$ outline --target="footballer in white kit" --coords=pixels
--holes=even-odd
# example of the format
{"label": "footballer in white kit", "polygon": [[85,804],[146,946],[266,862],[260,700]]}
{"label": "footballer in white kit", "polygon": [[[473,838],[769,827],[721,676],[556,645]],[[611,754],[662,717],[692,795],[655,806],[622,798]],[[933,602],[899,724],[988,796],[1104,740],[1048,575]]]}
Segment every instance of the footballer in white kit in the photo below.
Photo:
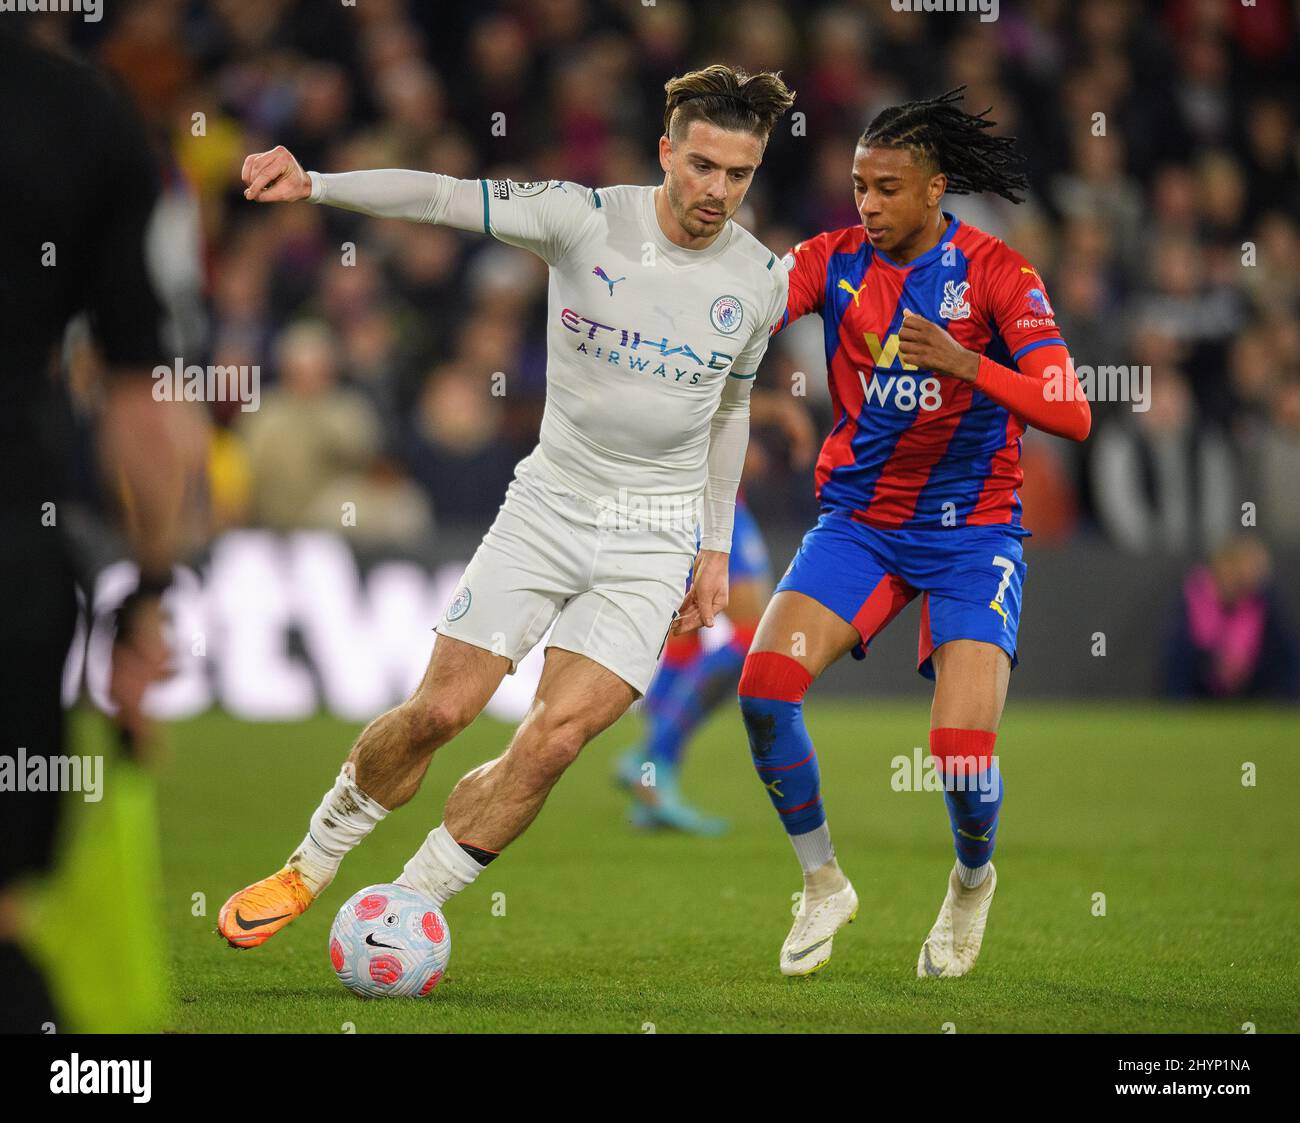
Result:
{"label": "footballer in white kit", "polygon": [[771,331],[786,307],[787,272],[776,256],[731,219],[749,187],[772,128],[794,99],[778,75],[713,66],[669,81],[659,156],[665,175],[662,185],[589,188],[565,181],[460,180],[415,170],[306,173],[282,147],[245,160],[246,198],[271,202],[311,201],[369,214],[477,231],[534,252],[548,264],[547,392],[538,445],[518,466],[499,512],[444,613],[428,670],[412,698],[368,725],[311,821],[308,833],[283,869],[233,895],[220,912],[218,930],[234,947],[256,947],[301,914],[331,881],[344,855],[417,790],[434,751],[474,720],[500,682],[553,626],[535,701],[504,753],[464,776],[447,801],[443,819],[396,879],[442,904],[476,877],[536,816],[553,784],[589,740],[615,721],[648,686],[669,631],[709,625],[726,603],[726,568],[736,496],[748,439],[750,390]]}
{"label": "footballer in white kit", "polygon": [[[506,500],[437,627],[439,632],[505,655],[514,667],[555,624],[547,645],[585,654],[643,693],[649,685],[695,555],[698,518],[703,549],[729,551],[736,486],[748,436],[747,398],[772,326],[785,309],[786,273],[773,254],[733,221],[706,250],[683,249],[666,240],[655,219],[652,187],[624,186],[593,190],[569,183],[447,182],[430,219],[466,227],[471,221],[503,241],[534,251],[550,265],[547,318],[547,399],[537,448],[519,464]],[[319,177],[325,202],[335,190],[348,199],[346,177]]]}

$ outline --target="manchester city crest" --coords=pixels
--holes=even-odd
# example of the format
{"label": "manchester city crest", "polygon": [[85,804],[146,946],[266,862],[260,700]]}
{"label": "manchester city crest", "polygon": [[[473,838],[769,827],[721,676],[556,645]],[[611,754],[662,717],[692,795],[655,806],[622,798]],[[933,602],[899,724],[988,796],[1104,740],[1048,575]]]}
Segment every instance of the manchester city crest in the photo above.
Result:
{"label": "manchester city crest", "polygon": [[724,295],[715,300],[710,311],[710,319],[713,326],[720,333],[730,335],[736,332],[740,327],[743,317],[743,308],[740,302],[736,297],[729,295]]}

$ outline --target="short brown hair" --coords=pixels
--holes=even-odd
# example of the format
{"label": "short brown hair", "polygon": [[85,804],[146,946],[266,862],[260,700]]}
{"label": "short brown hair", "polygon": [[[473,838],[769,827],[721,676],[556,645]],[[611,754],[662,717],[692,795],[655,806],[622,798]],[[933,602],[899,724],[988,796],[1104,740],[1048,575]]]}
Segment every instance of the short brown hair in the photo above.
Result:
{"label": "short brown hair", "polygon": [[723,129],[752,132],[765,143],[777,122],[794,102],[794,92],[788,89],[778,72],[761,72],[751,75],[742,69],[719,63],[671,79],[664,85],[667,94],[664,117],[665,135],[680,137],[692,121],[702,120]]}

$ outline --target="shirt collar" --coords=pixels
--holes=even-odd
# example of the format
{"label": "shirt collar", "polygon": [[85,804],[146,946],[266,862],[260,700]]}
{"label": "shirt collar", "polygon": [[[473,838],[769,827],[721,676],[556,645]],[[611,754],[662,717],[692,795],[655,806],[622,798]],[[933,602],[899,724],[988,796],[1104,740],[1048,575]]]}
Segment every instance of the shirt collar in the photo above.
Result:
{"label": "shirt collar", "polygon": [[938,242],[923,254],[912,261],[905,264],[901,264],[894,261],[881,251],[872,247],[867,243],[873,254],[891,267],[901,270],[910,270],[929,263],[942,255],[961,224],[959,219],[947,212],[941,212],[948,223]]}

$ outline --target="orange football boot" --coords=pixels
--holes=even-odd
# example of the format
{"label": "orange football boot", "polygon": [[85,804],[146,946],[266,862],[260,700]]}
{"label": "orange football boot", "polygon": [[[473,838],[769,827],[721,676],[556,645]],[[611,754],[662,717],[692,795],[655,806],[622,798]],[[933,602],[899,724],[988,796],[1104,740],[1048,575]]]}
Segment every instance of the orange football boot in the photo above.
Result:
{"label": "orange football boot", "polygon": [[234,948],[250,948],[259,946],[307,910],[315,898],[295,869],[286,868],[233,894],[221,908],[218,919],[218,931]]}

